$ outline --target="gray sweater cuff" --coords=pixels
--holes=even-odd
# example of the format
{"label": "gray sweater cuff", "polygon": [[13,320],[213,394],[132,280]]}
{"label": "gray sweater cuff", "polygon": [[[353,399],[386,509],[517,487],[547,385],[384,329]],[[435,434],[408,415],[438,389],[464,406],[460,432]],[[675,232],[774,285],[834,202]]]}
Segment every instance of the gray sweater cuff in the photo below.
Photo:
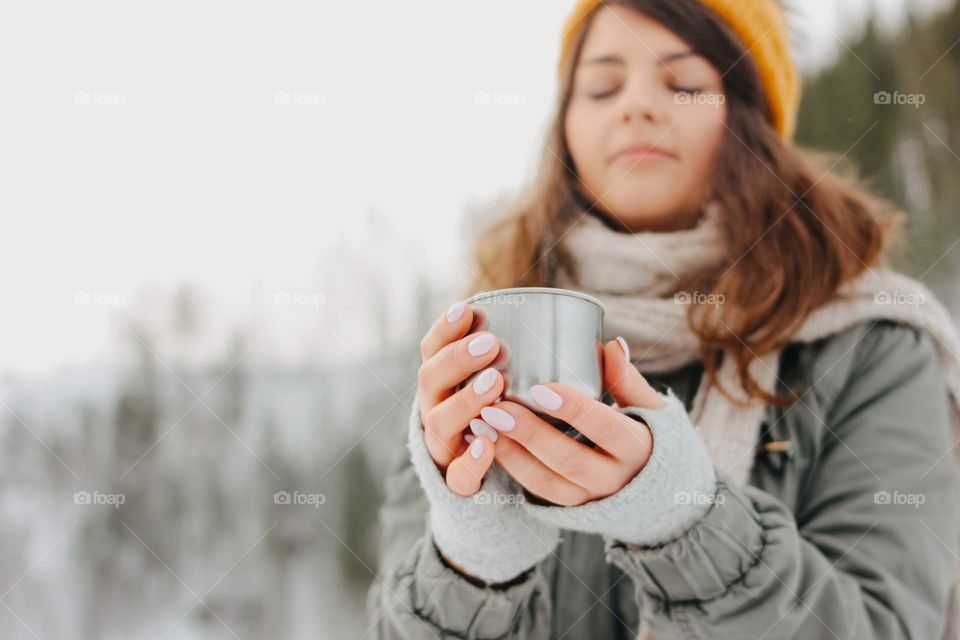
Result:
{"label": "gray sweater cuff", "polygon": [[430,504],[429,523],[435,544],[445,557],[461,567],[469,574],[491,584],[507,582],[537,564],[553,551],[559,540],[559,532],[556,527],[531,517],[522,507],[526,500],[519,488],[495,461],[482,481],[479,492],[471,496],[461,496],[450,490],[426,447],[418,404],[415,399],[409,421],[408,444],[412,462]]}
{"label": "gray sweater cuff", "polygon": [[620,409],[623,413],[646,422],[652,433],[653,449],[647,464],[630,482],[617,492],[607,497],[577,506],[562,507],[527,504],[524,509],[544,523],[561,528],[590,532],[638,546],[656,546],[677,538],[699,521],[710,508],[715,496],[716,476],[712,462],[683,404],[668,386],[666,395],[659,394],[666,405],[660,408],[628,407]]}

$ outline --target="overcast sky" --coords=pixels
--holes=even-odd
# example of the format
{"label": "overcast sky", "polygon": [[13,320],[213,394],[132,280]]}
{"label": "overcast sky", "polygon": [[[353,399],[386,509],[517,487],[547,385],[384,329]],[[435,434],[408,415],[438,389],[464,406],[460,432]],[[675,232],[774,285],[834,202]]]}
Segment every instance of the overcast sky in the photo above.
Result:
{"label": "overcast sky", "polygon": [[[492,0],[480,3],[419,0],[259,3],[255,6],[219,1],[61,3],[57,6],[17,0],[0,7],[0,47],[5,58],[0,193],[0,285],[5,294],[0,339],[0,371],[27,372],[118,357],[113,346],[126,329],[121,311],[144,305],[150,290],[164,294],[186,281],[202,291],[205,316],[215,330],[197,351],[217,352],[226,341],[226,329],[237,324],[263,328],[257,350],[294,363],[309,354],[356,354],[367,348],[364,323],[352,321],[349,303],[368,295],[403,296],[418,270],[445,287],[462,278],[465,250],[459,230],[464,209],[515,189],[530,177],[555,89],[554,73],[560,27],[574,0]],[[860,27],[868,0],[808,0],[792,24],[802,67],[820,64],[841,46],[840,38]],[[278,290],[324,296],[323,331],[307,305],[272,305]],[[348,274],[364,269],[384,274],[382,293],[350,290]],[[893,24],[903,15],[903,0],[877,0],[886,23]],[[477,105],[477,92],[497,93],[507,104]],[[382,217],[371,237],[360,221],[371,215]],[[943,5],[940,0],[916,0],[919,7]]]}

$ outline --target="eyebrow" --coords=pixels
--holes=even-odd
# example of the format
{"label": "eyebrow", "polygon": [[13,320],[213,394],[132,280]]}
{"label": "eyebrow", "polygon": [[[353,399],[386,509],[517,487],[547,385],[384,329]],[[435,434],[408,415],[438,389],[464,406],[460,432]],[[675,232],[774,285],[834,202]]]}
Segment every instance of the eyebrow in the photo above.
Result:
{"label": "eyebrow", "polygon": [[[580,64],[586,65],[597,64],[608,64],[625,65],[624,59],[620,56],[616,54],[605,54],[584,61]],[[658,57],[658,62],[661,66],[677,60],[693,56],[699,56],[698,53],[692,50],[683,50],[674,52]]]}

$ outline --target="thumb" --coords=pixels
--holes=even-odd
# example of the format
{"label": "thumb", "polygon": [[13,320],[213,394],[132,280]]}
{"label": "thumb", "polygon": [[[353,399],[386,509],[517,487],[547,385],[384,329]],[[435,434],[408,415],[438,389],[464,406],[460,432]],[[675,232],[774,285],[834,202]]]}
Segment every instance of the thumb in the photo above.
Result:
{"label": "thumb", "polygon": [[664,407],[665,403],[657,392],[630,361],[629,347],[624,339],[620,336],[604,345],[603,353],[604,369],[603,375],[604,385],[609,391],[618,407],[638,406],[642,407],[657,408]]}

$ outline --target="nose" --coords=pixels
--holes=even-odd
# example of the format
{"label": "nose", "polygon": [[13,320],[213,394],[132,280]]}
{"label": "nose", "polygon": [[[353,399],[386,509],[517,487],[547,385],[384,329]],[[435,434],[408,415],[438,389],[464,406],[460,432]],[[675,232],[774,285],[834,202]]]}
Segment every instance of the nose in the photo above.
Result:
{"label": "nose", "polygon": [[642,78],[635,77],[624,89],[621,93],[620,118],[623,123],[629,123],[631,119],[646,120],[652,123],[662,123],[663,113],[656,101],[654,91],[649,83],[644,82]]}

